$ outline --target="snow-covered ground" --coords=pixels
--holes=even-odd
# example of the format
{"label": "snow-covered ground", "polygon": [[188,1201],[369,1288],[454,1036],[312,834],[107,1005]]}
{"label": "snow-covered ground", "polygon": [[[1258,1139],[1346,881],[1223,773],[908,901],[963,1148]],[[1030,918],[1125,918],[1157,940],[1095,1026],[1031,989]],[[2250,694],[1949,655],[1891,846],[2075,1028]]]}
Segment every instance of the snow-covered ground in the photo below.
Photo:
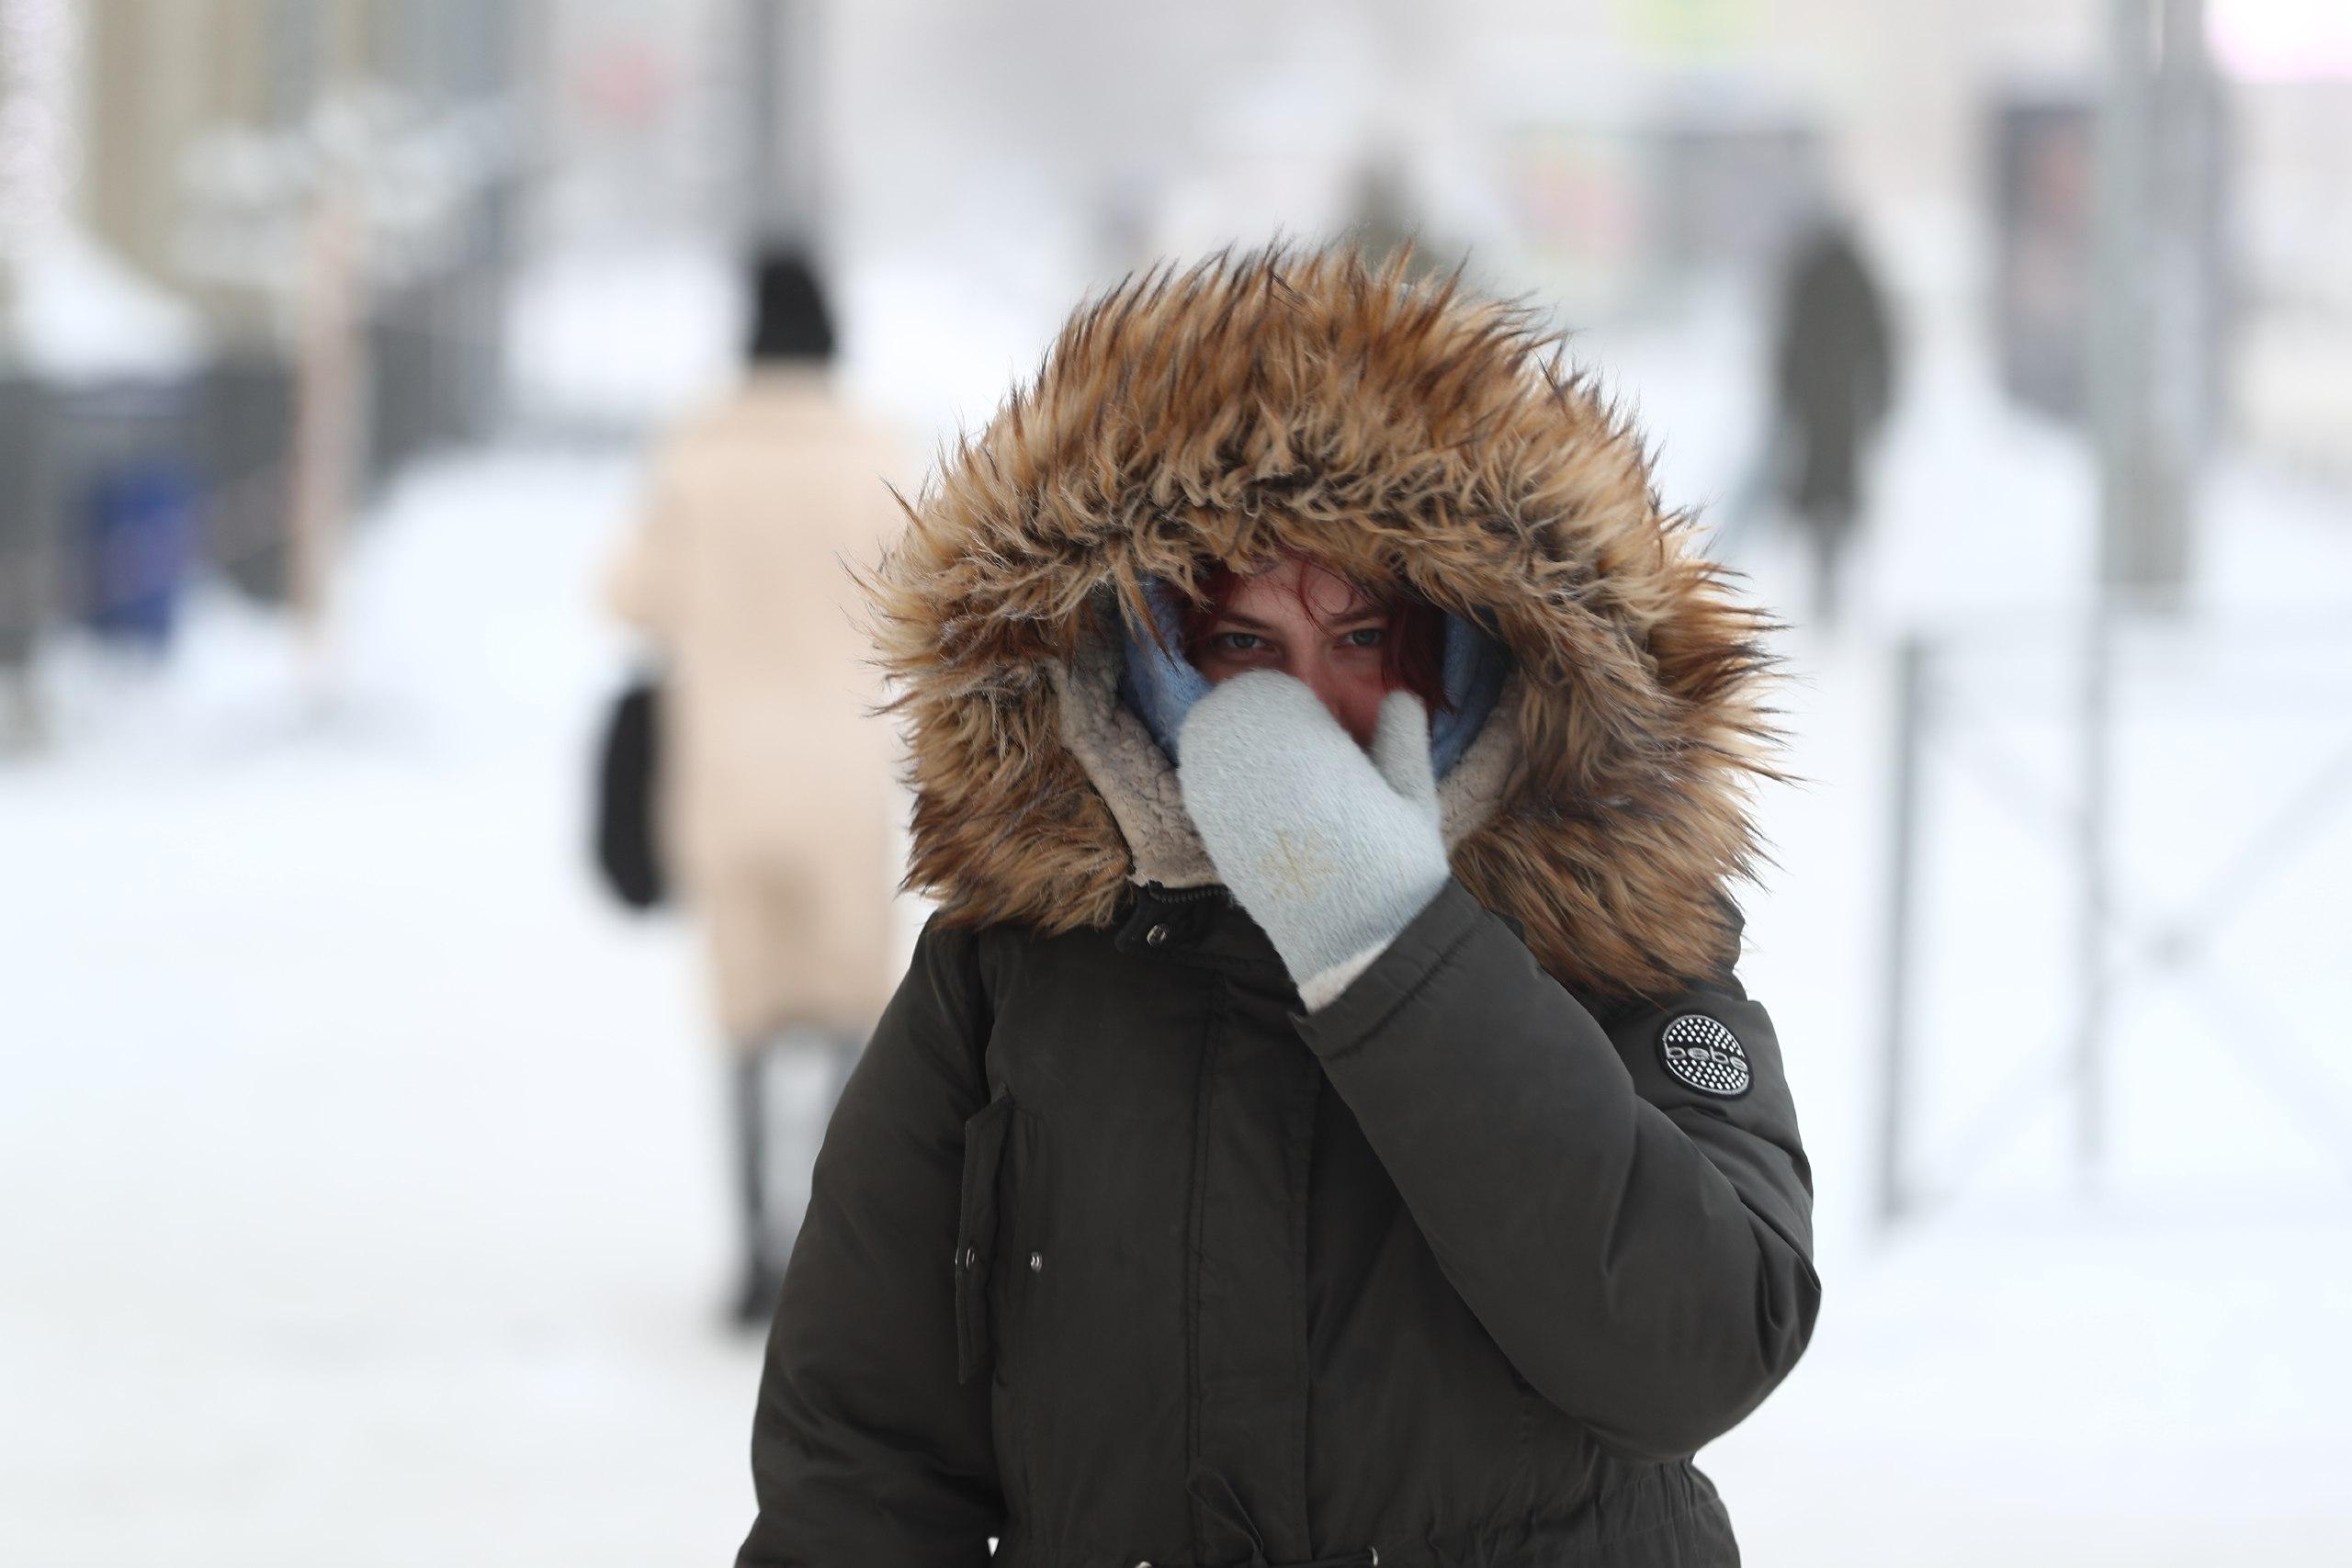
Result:
{"label": "snow-covered ground", "polygon": [[[0,1561],[39,1565],[724,1562],[749,1513],[743,1454],[756,1357],[710,1329],[726,1261],[719,1109],[690,956],[673,928],[629,923],[601,904],[586,874],[582,807],[597,703],[619,655],[593,616],[591,571],[631,482],[628,462],[495,456],[419,474],[395,495],[352,559],[335,703],[312,709],[291,642],[225,604],[203,606],[165,689],[142,694],[142,722],[78,736],[52,758],[0,773],[0,949],[8,974],[0,1176],[7,1194],[0,1282]],[[79,671],[71,701],[121,671]]]}
{"label": "snow-covered ground", "polygon": [[[616,915],[589,880],[582,824],[590,745],[627,649],[597,615],[594,579],[635,493],[632,457],[514,447],[416,469],[356,536],[334,646],[311,664],[279,626],[220,597],[199,602],[174,665],[145,674],[61,649],[56,745],[0,773],[0,1562],[48,1567],[725,1562],[751,1517],[746,1450],[757,1348],[716,1327],[729,1260],[718,1077],[690,948],[674,924]],[[1791,634],[1792,765],[1815,782],[1762,797],[1779,872],[1750,892],[1747,982],[1779,1023],[1816,1170],[1824,1316],[1805,1363],[1761,1411],[1704,1454],[1755,1564],[2352,1562],[2352,1137],[2345,1029],[2322,982],[2346,931],[2333,893],[2352,863],[2342,823],[2315,810],[2245,899],[2215,959],[2265,1010],[2198,1010],[2143,976],[2117,1017],[2114,1157],[2104,1196],[2077,1194],[2063,1160],[2064,1100],[2029,1097],[2017,1135],[1968,1163],[1946,1145],[1987,1089],[2065,1040],[2073,1005],[2058,841],[1973,793],[1957,740],[1933,775],[1945,849],[1928,856],[1917,1011],[1928,1148],[1917,1162],[1951,1201],[1884,1245],[1871,1235],[1894,634],[1911,625],[2059,604],[2085,555],[2089,476],[2068,443],[1996,408],[1955,334],[1924,367],[1884,467],[1882,523],[1855,562],[1848,630]],[[2135,898],[2211,900],[2208,879],[2351,739],[2345,654],[2318,640],[2286,667],[2252,638],[2231,649],[2141,649],[2126,744],[2162,747],[2129,773],[2125,879]],[[2346,603],[2352,507],[2232,469],[2215,492],[2214,581],[2268,636]],[[1662,434],[1668,500],[1713,505],[1736,487],[1747,343],[1706,319],[1679,338],[1588,342]],[[2003,756],[2053,789],[2070,775],[2050,711],[2066,668],[2006,634],[1960,672]],[[1760,530],[1740,539],[1756,592],[1801,619],[1800,563]],[[2165,670],[2200,680],[2203,707],[2156,694]],[[2274,680],[2294,689],[2271,717],[2242,710]]]}

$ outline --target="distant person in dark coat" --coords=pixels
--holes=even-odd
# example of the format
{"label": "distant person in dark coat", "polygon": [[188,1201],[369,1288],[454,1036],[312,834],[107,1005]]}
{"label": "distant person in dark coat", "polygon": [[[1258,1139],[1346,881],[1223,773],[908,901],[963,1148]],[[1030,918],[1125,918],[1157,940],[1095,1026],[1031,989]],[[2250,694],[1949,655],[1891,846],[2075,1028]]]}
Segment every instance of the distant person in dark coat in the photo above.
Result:
{"label": "distant person in dark coat", "polygon": [[1814,579],[1812,610],[1824,626],[1836,626],[1839,615],[1838,569],[1864,502],[1861,488],[1865,451],[1889,412],[1894,373],[1894,343],[1883,298],[1845,219],[1826,210],[1800,234],[1782,276],[1772,373],[1780,495],[1795,526],[1806,536]]}

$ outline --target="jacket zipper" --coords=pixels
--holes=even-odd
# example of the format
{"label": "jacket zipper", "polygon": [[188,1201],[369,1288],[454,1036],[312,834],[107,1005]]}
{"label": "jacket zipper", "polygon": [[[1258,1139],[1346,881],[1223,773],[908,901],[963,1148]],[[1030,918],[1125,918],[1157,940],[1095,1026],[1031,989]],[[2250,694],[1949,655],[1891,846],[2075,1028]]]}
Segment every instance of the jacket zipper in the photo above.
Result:
{"label": "jacket zipper", "polygon": [[1220,884],[1177,889],[1167,888],[1156,882],[1142,884],[1140,888],[1158,903],[1181,903],[1196,902],[1205,898],[1230,898],[1230,889]]}

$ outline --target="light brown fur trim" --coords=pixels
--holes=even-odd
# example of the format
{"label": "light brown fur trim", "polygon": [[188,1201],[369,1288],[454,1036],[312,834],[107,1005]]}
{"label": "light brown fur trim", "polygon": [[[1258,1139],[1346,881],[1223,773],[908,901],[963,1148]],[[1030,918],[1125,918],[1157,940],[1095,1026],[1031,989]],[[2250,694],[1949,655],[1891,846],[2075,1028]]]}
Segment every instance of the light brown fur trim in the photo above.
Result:
{"label": "light brown fur trim", "polygon": [[1762,699],[1776,660],[1764,640],[1782,625],[1727,591],[1731,572],[1691,547],[1692,513],[1662,511],[1638,435],[1523,307],[1468,298],[1458,281],[1411,285],[1403,251],[1375,270],[1352,251],[1271,248],[1133,277],[1072,314],[1028,390],[1016,389],[979,436],[958,439],[871,578],[861,576],[880,663],[909,728],[912,855],[904,887],[932,893],[952,922],[1021,922],[1048,932],[1107,924],[1138,865],[1182,866],[1184,851],[1136,811],[1167,812],[1165,782],[1114,805],[1070,742],[1091,721],[1064,713],[1069,677],[1110,598],[1144,621],[1143,583],[1157,575],[1189,592],[1211,561],[1252,571],[1295,547],[1350,575],[1485,618],[1513,654],[1517,677],[1487,722],[1510,727],[1515,765],[1484,819],[1453,844],[1454,871],[1482,903],[1520,919],[1537,960],[1564,983],[1600,994],[1660,994],[1736,961],[1737,914],[1724,886],[1765,860],[1747,796],[1758,778],[1793,779],[1770,760],[1782,740]]}

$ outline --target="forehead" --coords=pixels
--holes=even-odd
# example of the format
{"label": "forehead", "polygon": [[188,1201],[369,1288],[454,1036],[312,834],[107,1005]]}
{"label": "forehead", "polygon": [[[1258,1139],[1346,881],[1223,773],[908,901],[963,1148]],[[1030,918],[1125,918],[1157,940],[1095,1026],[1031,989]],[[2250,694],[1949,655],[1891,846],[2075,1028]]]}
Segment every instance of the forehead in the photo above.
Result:
{"label": "forehead", "polygon": [[1291,558],[1237,585],[1226,607],[1227,613],[1261,618],[1299,615],[1301,596],[1315,615],[1325,619],[1355,610],[1379,608],[1379,599],[1317,564]]}

